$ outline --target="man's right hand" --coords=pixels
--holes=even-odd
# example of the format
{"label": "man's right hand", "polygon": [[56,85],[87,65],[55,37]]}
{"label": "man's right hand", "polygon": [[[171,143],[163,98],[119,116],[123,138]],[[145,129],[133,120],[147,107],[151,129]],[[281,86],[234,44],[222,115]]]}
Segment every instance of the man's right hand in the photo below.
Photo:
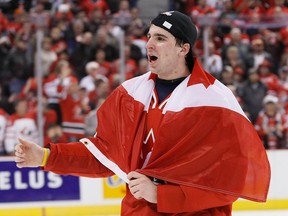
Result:
{"label": "man's right hand", "polygon": [[43,148],[36,144],[32,142],[19,138],[19,142],[21,142],[15,146],[15,159],[16,165],[18,168],[29,167],[37,167],[41,165],[43,160],[44,154],[44,148]]}

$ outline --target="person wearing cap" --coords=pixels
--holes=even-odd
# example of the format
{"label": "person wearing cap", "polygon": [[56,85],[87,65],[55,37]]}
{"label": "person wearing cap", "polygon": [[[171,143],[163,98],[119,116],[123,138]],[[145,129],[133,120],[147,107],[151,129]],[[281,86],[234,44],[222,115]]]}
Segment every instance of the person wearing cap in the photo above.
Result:
{"label": "person wearing cap", "polygon": [[278,149],[282,147],[284,141],[284,132],[285,118],[281,111],[280,112],[278,104],[279,100],[277,96],[271,95],[269,95],[269,94],[265,96],[263,100],[263,104],[264,108],[263,109],[259,114],[256,122],[255,127],[258,133],[261,138],[264,145],[266,149]]}
{"label": "person wearing cap", "polygon": [[95,90],[95,80],[98,73],[99,68],[99,64],[97,62],[93,61],[86,63],[85,69],[87,74],[87,76],[83,77],[80,81],[79,85],[81,88],[85,88],[87,92],[91,92],[91,91]]}
{"label": "person wearing cap", "polygon": [[[151,71],[122,83],[105,101],[98,110],[98,124],[95,136],[82,139],[78,142],[63,144],[56,144],[51,143],[49,148],[41,148],[30,142],[19,139],[20,142],[15,149],[17,167],[40,166],[45,170],[63,174],[70,174],[94,177],[106,177],[116,174],[127,183],[126,188],[126,195],[122,202],[121,215],[150,215],[231,215],[232,203],[240,197],[262,202],[266,200],[270,178],[270,169],[265,150],[253,126],[244,114],[232,92],[203,69],[199,61],[193,57],[192,48],[197,38],[197,29],[188,16],[176,11],[168,11],[160,14],[152,20],[148,33],[147,54]],[[33,157],[33,161],[27,157]]]}

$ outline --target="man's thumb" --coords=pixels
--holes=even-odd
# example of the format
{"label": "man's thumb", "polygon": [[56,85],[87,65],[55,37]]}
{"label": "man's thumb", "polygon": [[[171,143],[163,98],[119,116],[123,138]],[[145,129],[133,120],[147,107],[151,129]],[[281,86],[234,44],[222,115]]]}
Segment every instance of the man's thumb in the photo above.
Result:
{"label": "man's thumb", "polygon": [[28,141],[23,139],[19,137],[18,139],[21,144],[26,145],[30,143]]}

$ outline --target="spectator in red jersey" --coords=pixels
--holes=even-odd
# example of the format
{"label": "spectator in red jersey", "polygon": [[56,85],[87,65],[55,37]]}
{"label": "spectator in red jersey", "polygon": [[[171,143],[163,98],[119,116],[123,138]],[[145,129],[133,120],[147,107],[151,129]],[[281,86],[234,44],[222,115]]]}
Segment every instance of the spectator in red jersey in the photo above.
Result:
{"label": "spectator in red jersey", "polygon": [[51,16],[52,24],[56,25],[60,23],[65,26],[72,22],[74,16],[71,10],[71,6],[70,5],[66,3],[61,3],[56,10],[56,13],[52,15],[54,16],[52,18]]}
{"label": "spectator in red jersey", "polygon": [[59,101],[61,98],[63,92],[67,91],[68,87],[72,81],[76,79],[75,76],[73,76],[72,72],[71,67],[68,61],[63,60],[58,62],[55,69],[55,73],[52,73],[47,79],[43,87],[44,94],[47,96],[48,100],[48,104],[49,108],[53,109],[56,111],[57,115],[57,123],[61,125],[62,119],[61,110],[59,106]]}
{"label": "spectator in red jersey", "polygon": [[255,128],[261,138],[264,145],[266,149],[278,149],[282,147],[284,139],[284,129],[285,121],[284,117],[279,109],[278,105],[278,101],[279,101],[277,97],[272,95],[268,95],[263,99],[264,109],[264,110],[260,112],[255,125]]}
{"label": "spectator in red jersey", "polygon": [[260,80],[268,87],[268,91],[269,91],[277,95],[281,90],[280,82],[278,76],[273,73],[272,72],[272,65],[270,61],[266,59],[259,65],[258,70],[258,71],[260,78]]}
{"label": "spectator in red jersey", "polygon": [[198,4],[194,7],[192,9],[190,12],[192,18],[196,23],[198,18],[199,16],[208,15],[216,15],[216,10],[215,8],[210,6],[207,4],[207,0],[198,0],[197,3]]}
{"label": "spectator in red jersey", "polygon": [[69,83],[68,88],[65,92],[62,92],[62,97],[59,102],[61,110],[62,122],[62,126],[63,132],[67,137],[69,142],[73,142],[77,141],[85,136],[85,126],[84,122],[85,116],[90,110],[90,108],[88,104],[88,101],[81,97],[80,90],[77,79],[74,79]]}

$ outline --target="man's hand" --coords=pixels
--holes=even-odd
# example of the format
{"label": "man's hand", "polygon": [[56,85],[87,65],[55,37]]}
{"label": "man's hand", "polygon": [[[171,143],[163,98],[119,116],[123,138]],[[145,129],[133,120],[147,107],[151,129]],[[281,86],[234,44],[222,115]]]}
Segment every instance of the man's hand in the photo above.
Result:
{"label": "man's hand", "polygon": [[19,138],[19,142],[21,142],[15,146],[15,159],[16,165],[18,168],[29,167],[36,167],[40,166],[43,160],[44,154],[44,149],[38,145],[32,142],[27,141]]}
{"label": "man's hand", "polygon": [[142,198],[151,203],[157,203],[157,186],[146,176],[134,171],[133,171],[128,174],[129,183],[129,187],[130,191],[135,198],[138,199],[142,199]]}

